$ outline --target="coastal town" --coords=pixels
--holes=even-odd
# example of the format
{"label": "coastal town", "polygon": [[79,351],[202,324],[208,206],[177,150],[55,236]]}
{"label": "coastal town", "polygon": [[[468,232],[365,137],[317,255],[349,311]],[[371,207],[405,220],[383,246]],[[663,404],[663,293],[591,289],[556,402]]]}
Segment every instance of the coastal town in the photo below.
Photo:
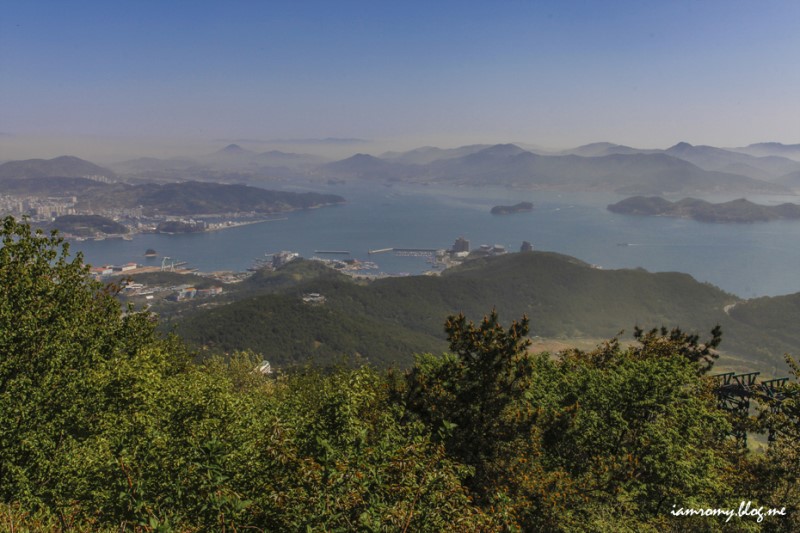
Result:
{"label": "coastal town", "polygon": [[[221,295],[226,291],[225,287],[242,282],[259,270],[276,271],[297,260],[303,259],[300,253],[292,251],[282,251],[264,255],[264,259],[258,261],[246,272],[199,272],[185,263],[166,256],[162,258],[160,265],[144,265],[133,262],[117,265],[106,265],[91,267],[90,272],[98,281],[119,283],[120,295],[126,299],[148,305],[156,302],[173,303],[202,300]],[[472,250],[470,241],[459,236],[449,248],[435,249],[386,248],[368,251],[368,255],[392,253],[401,256],[410,256],[423,258],[432,266],[424,275],[438,275],[446,269],[459,265],[468,260],[503,255],[509,252],[503,244],[483,244]],[[359,280],[371,280],[399,275],[379,271],[380,267],[376,262],[345,257],[350,255],[349,251],[340,250],[332,251],[319,250],[309,260]],[[313,293],[304,298],[305,302],[324,303],[324,297]],[[520,247],[519,252],[533,252],[533,245],[525,240]],[[148,250],[146,255],[153,258],[158,255],[155,250]],[[341,257],[319,257],[337,255]]]}
{"label": "coastal town", "polygon": [[[0,195],[0,217],[9,215],[19,218],[25,217],[35,226],[57,229],[67,239],[80,241],[91,240],[109,240],[118,239],[131,240],[134,234],[147,233],[163,233],[167,234],[215,231],[264,222],[268,220],[286,220],[285,217],[267,217],[263,213],[251,212],[234,212],[187,216],[147,215],[142,207],[132,208],[80,208],[77,196],[55,196],[9,195]],[[110,231],[98,224],[103,222],[116,223]]]}

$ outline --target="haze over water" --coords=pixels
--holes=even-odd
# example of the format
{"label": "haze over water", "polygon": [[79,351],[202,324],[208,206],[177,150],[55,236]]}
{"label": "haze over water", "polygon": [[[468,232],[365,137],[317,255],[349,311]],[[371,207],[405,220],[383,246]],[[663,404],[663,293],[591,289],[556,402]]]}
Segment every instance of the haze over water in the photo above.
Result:
{"label": "haze over water", "polygon": [[[747,224],[723,224],[662,217],[634,217],[610,213],[605,206],[622,198],[612,194],[523,193],[501,189],[456,189],[438,190],[428,187],[377,187],[372,189],[338,186],[316,188],[343,195],[349,202],[341,206],[289,213],[279,220],[208,233],[177,235],[136,235],[132,241],[73,242],[72,251],[81,250],[90,264],[135,262],[157,266],[165,255],[205,272],[220,270],[244,271],[265,254],[285,250],[297,251],[307,258],[315,255],[315,250],[351,250],[350,257],[377,262],[381,272],[418,274],[432,267],[421,257],[398,257],[390,253],[367,255],[368,250],[392,247],[425,248],[449,248],[457,237],[465,236],[475,248],[482,244],[503,244],[510,251],[518,251],[523,239],[532,242],[535,249],[566,254],[606,269],[642,267],[651,272],[680,271],[745,298],[800,292],[800,222],[788,221]],[[525,200],[535,203],[533,212],[499,216],[489,214],[491,206],[512,204]],[[160,258],[146,259],[143,255],[147,247],[156,249]],[[763,197],[752,200],[767,204],[787,200]]]}

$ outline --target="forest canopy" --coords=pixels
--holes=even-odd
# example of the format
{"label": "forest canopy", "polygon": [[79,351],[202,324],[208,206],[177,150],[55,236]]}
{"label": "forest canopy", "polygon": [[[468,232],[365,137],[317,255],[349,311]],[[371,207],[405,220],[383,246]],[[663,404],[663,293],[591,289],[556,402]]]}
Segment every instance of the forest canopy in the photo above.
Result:
{"label": "forest canopy", "polygon": [[[526,316],[505,327],[495,311],[475,323],[463,315],[443,317],[449,350],[441,354],[419,354],[409,370],[296,366],[275,374],[256,372],[263,356],[245,351],[207,359],[196,358],[178,337],[158,333],[156,316],[119,307],[113,288],[91,280],[80,255],[70,257],[68,245],[56,234],[35,233],[26,222],[2,220],[0,259],[0,522],[10,530],[147,531],[329,530],[398,531],[712,531],[730,528],[743,531],[795,531],[800,529],[800,432],[798,428],[798,366],[781,402],[762,402],[760,415],[737,419],[720,409],[710,374],[718,330],[706,342],[677,330],[639,332],[638,342],[624,348],[614,338],[590,351],[568,350],[558,355],[530,352]],[[785,512],[759,521],[754,517],[674,516],[675,508],[738,509],[741,502]],[[775,439],[762,451],[742,449],[734,433],[743,423],[752,434],[772,430]]]}

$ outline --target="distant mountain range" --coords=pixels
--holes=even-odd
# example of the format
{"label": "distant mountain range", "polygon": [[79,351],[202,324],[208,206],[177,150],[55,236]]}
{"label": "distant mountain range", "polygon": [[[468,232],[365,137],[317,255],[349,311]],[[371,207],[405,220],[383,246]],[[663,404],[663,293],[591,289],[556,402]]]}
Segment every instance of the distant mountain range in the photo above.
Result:
{"label": "distant mountain range", "polygon": [[447,149],[429,146],[402,152],[387,152],[378,156],[360,153],[338,161],[331,161],[316,155],[274,151],[256,152],[234,143],[202,156],[164,159],[146,157],[115,163],[110,170],[80,159],[66,156],[50,160],[11,161],[0,166],[0,179],[103,176],[130,182],[170,182],[191,180],[260,185],[283,181],[353,181],[468,186],[499,186],[530,190],[583,191],[603,191],[634,195],[751,194],[789,194],[800,191],[800,145],[762,143],[740,148],[721,148],[680,143],[666,149],[642,149],[606,142],[598,142],[559,152],[529,151],[515,144],[473,145]]}
{"label": "distant mountain range", "polygon": [[[766,180],[783,171],[800,170],[800,163],[788,160],[764,162],[758,169],[769,169],[759,173],[759,179],[719,169],[729,164],[718,161],[704,169],[685,158],[700,159],[684,146],[674,147],[674,151],[638,151],[617,145],[595,146],[577,151],[589,155],[543,155],[530,152],[510,143],[485,147],[465,147],[456,151],[427,148],[381,158],[362,154],[321,166],[315,173],[341,179],[398,181],[416,183],[482,186],[486,185],[538,190],[585,191],[611,191],[627,194],[675,194],[731,192],[779,194],[791,192],[786,185]],[[730,165],[745,158],[755,160],[760,159],[730,151]]]}
{"label": "distant mountain range", "polygon": [[76,178],[99,177],[114,181],[117,177],[113,171],[95,164],[73,156],[61,156],[49,160],[41,159],[32,159],[6,162],[0,165],[0,179],[38,178],[57,177],[69,177]]}
{"label": "distant mountain range", "polygon": [[754,143],[746,147],[740,148],[733,148],[731,150],[758,157],[773,156],[783,157],[800,161],[800,144],[786,145],[776,142]]}
{"label": "distant mountain range", "polygon": [[190,178],[208,181],[232,181],[245,182],[274,179],[292,179],[305,176],[308,171],[328,161],[324,158],[309,154],[299,154],[272,150],[260,153],[246,149],[236,144],[231,144],[215,152],[201,156],[163,159],[151,158],[140,158],[125,161],[111,165],[116,171],[129,178],[144,180],[173,181]]}
{"label": "distant mountain range", "polygon": [[186,215],[249,212],[266,214],[338,204],[345,201],[341,196],[330,194],[286,192],[238,184],[225,184],[203,181],[183,181],[176,183],[150,183],[132,184],[120,182],[109,183],[108,180],[117,178],[116,174],[94,164],[75,157],[64,156],[49,160],[38,159],[8,162],[0,166],[0,194],[40,196],[77,196],[77,209],[92,211],[98,211],[111,208],[143,208],[148,215]]}

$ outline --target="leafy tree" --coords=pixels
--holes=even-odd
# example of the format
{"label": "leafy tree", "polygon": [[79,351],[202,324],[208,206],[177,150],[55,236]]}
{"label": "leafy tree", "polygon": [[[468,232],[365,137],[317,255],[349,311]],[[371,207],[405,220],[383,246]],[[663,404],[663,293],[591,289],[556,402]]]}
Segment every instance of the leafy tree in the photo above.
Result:
{"label": "leafy tree", "polygon": [[786,508],[788,516],[774,527],[781,531],[797,531],[800,527],[800,382],[800,366],[795,359],[787,355],[785,359],[795,379],[788,383],[781,390],[779,395],[770,397],[763,395],[756,397],[761,411],[756,429],[773,434],[773,439],[764,455],[755,459],[750,466],[751,482],[749,488],[760,502],[772,508]]}
{"label": "leafy tree", "polygon": [[[678,330],[637,334],[640,344],[623,349],[615,338],[590,352],[571,350],[556,358],[528,353],[526,317],[504,329],[494,312],[476,326],[461,315],[447,319],[446,327],[452,352],[439,357],[423,355],[406,375],[405,400],[410,411],[432,427],[452,455],[476,470],[468,485],[484,510],[506,514],[508,526],[531,530],[654,530],[668,527],[671,505],[703,507],[739,502],[730,473],[742,460],[729,435],[731,427],[725,412],[718,410],[710,381],[700,375],[709,368],[720,333],[716,329],[706,345]],[[686,520],[687,527],[703,530],[718,527],[712,519]]]}
{"label": "leafy tree", "polygon": [[247,353],[194,365],[180,341],[155,334],[155,323],[147,314],[122,311],[113,296],[114,290],[91,280],[79,254],[70,261],[67,244],[56,235],[32,231],[28,224],[8,218],[3,221],[0,270],[0,518],[13,529],[141,530],[238,530],[247,526],[264,530],[337,529],[438,531],[446,527],[470,532],[491,526],[491,518],[474,507],[461,482],[469,470],[449,457],[420,422],[404,424],[402,408],[390,403],[385,378],[369,369],[342,370],[329,375],[314,373],[275,380],[252,371],[262,357]]}
{"label": "leafy tree", "polygon": [[254,504],[261,514],[260,523],[269,530],[297,530],[438,531],[449,528],[459,531],[476,531],[489,526],[490,519],[473,506],[461,482],[469,472],[446,454],[441,445],[432,442],[428,431],[420,422],[402,423],[402,408],[390,403],[385,379],[367,367],[355,370],[340,370],[326,377],[314,369],[288,377],[276,392],[272,430],[264,435],[279,435],[289,441],[281,456],[263,438],[251,452],[258,458],[249,469],[237,469],[243,485],[254,488],[247,492],[260,493]]}
{"label": "leafy tree", "polygon": [[631,352],[635,357],[650,356],[657,354],[669,357],[678,355],[697,365],[697,371],[699,375],[706,374],[712,367],[719,354],[715,351],[722,339],[721,327],[717,325],[711,330],[711,339],[704,343],[699,343],[699,335],[685,333],[679,327],[668,331],[665,327],[651,329],[647,332],[638,327],[634,327],[634,338],[642,345]]}
{"label": "leafy tree", "polygon": [[110,291],[90,279],[80,254],[70,261],[68,254],[68,245],[54,233],[50,235],[32,231],[29,225],[8,217],[3,220],[0,254],[0,429],[0,493],[5,499],[13,495],[26,501],[59,508],[64,504],[53,490],[54,464],[60,460],[64,450],[95,432],[95,419],[103,392],[89,377],[92,370],[112,360],[133,357],[153,340],[153,325],[146,315],[133,313],[123,316]]}
{"label": "leafy tree", "polygon": [[528,399],[531,393],[537,360],[528,356],[527,351],[530,342],[526,337],[529,325],[527,318],[512,323],[507,330],[499,324],[497,312],[493,311],[478,325],[466,320],[463,314],[448,317],[445,326],[452,353],[439,357],[428,355],[418,357],[417,363],[407,376],[408,385],[406,398],[409,408],[436,431],[452,455],[476,470],[469,484],[482,497],[487,498],[492,492],[483,491],[505,466],[509,453],[507,446],[529,434],[535,419],[535,414]]}

